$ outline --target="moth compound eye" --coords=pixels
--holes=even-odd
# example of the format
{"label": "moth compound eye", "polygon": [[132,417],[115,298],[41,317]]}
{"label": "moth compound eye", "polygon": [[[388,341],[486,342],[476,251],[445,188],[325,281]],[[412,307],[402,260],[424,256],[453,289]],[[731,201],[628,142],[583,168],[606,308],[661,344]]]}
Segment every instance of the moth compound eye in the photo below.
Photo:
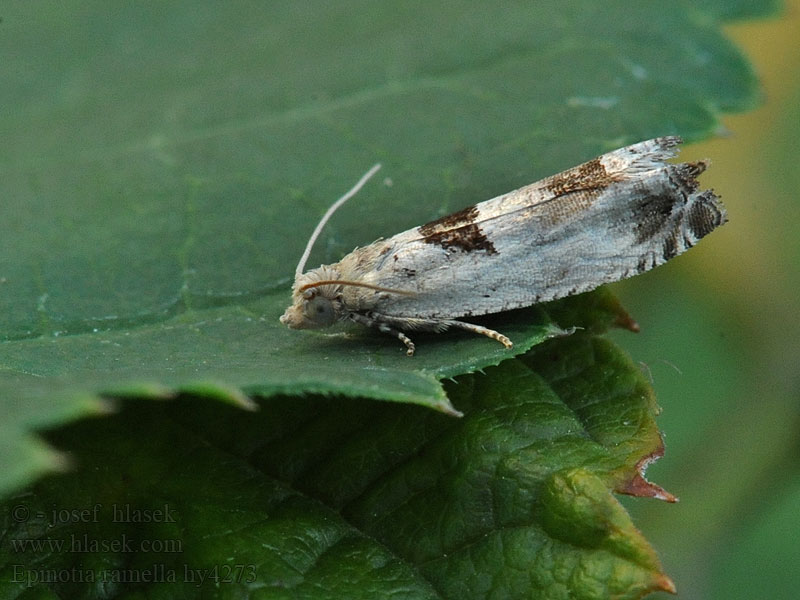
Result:
{"label": "moth compound eye", "polygon": [[306,318],[310,321],[322,326],[330,325],[334,323],[336,319],[336,315],[332,304],[330,300],[322,296],[316,296],[309,300],[304,305],[304,310]]}

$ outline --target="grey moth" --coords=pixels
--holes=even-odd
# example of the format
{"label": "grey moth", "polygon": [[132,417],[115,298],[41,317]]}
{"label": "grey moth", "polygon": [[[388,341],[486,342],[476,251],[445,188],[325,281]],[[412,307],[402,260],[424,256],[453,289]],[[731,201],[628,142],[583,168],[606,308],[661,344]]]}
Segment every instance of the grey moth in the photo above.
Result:
{"label": "grey moth", "polygon": [[583,292],[648,271],[692,247],[696,242],[727,221],[726,210],[712,190],[699,190],[697,176],[705,170],[708,162],[669,163],[682,139],[674,136],[652,139],[609,152],[580,165],[521,188],[352,251],[336,263],[302,272],[316,237],[333,212],[359,190],[380,165],[376,166],[328,210],[310,239],[296,271],[292,302],[279,321],[293,329],[323,328],[340,321],[352,321],[392,335],[402,341],[409,356],[416,348],[408,334],[417,331],[441,332],[456,328],[487,336],[510,348],[513,342],[503,334],[462,319],[534,305]]}

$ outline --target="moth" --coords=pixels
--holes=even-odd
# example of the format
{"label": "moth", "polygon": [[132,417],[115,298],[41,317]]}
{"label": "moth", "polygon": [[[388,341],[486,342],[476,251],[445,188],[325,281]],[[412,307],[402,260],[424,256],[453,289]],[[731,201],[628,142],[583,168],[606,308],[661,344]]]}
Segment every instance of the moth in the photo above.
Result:
{"label": "moth", "polygon": [[584,292],[651,270],[692,247],[696,242],[727,221],[726,210],[712,190],[698,191],[697,176],[705,170],[709,162],[667,163],[677,153],[681,138],[673,136],[648,140],[616,150],[542,180],[352,251],[338,262],[302,272],[314,243],[329,217],[364,185],[381,165],[376,165],[346,194],[333,205],[318,224],[297,267],[292,302],[279,321],[293,329],[322,328],[340,321],[351,321],[390,334],[402,341],[410,357],[416,347],[405,332],[459,329],[487,336],[511,349],[513,343],[504,334],[461,319],[519,308]]}

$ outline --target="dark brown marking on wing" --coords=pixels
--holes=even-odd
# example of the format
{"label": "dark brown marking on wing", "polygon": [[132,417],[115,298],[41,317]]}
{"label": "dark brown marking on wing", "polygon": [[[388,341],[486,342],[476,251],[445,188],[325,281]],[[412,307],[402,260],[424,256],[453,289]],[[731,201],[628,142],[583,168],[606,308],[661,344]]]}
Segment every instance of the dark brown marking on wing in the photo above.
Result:
{"label": "dark brown marking on wing", "polygon": [[454,229],[436,232],[424,235],[424,241],[431,244],[440,246],[445,249],[449,249],[459,250],[467,252],[482,250],[489,254],[496,254],[497,252],[493,244],[483,233],[478,226],[474,224],[470,224]]}
{"label": "dark brown marking on wing", "polygon": [[637,272],[640,274],[654,268],[657,264],[656,262],[655,253],[649,250],[646,254],[640,257],[637,267]]}
{"label": "dark brown marking on wing", "polygon": [[677,232],[673,232],[663,241],[663,257],[665,261],[667,261],[675,257],[678,253],[678,243],[676,237]]}
{"label": "dark brown marking on wing", "polygon": [[717,227],[725,222],[726,219],[724,214],[716,204],[717,197],[710,190],[695,201],[689,209],[686,219],[690,231],[698,240],[707,235]]}
{"label": "dark brown marking on wing", "polygon": [[553,226],[589,208],[596,199],[613,184],[621,181],[623,177],[609,173],[603,165],[600,159],[596,158],[588,162],[543,180],[543,189],[550,193],[553,201],[547,203],[543,210],[542,215],[546,214],[548,220],[545,225]]}
{"label": "dark brown marking on wing", "polygon": [[440,246],[448,250],[453,249],[468,252],[482,250],[489,254],[496,254],[497,252],[493,244],[484,234],[475,221],[478,217],[479,211],[474,205],[452,214],[445,216],[419,227],[419,231],[426,243]]}
{"label": "dark brown marking on wing", "polygon": [[637,273],[641,274],[647,270],[647,255],[640,257],[637,266]]}
{"label": "dark brown marking on wing", "polygon": [[420,232],[424,235],[451,229],[458,228],[462,226],[473,224],[478,216],[479,212],[478,208],[473,205],[425,224],[419,227]]}
{"label": "dark brown marking on wing", "polygon": [[556,197],[575,192],[593,192],[592,196],[596,195],[615,181],[606,170],[599,158],[596,158],[583,164],[552,176],[546,180],[545,188]]}
{"label": "dark brown marking on wing", "polygon": [[633,207],[633,221],[636,232],[636,243],[642,243],[660,234],[666,229],[677,200],[671,193],[661,193],[659,194],[643,194],[642,201]]}

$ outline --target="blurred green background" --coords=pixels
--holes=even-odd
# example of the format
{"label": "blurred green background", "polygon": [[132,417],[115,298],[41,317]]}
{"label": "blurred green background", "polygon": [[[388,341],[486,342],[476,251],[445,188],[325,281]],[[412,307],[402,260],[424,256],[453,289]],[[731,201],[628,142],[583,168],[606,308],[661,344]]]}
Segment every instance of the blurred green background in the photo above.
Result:
{"label": "blurred green background", "polygon": [[657,549],[682,598],[796,598],[800,589],[800,435],[800,194],[800,0],[790,0],[781,18],[731,26],[727,30],[752,61],[763,85],[763,103],[751,112],[723,117],[725,128],[716,139],[688,147],[681,158],[712,157],[713,165],[702,181],[719,192],[729,210],[730,222],[696,252],[691,261],[680,261],[613,288],[643,328],[639,335],[618,332],[613,335],[651,375],[663,412],[658,421],[666,441],[666,456],[650,468],[647,476],[681,498],[673,507],[635,500],[625,501],[638,526]]}

